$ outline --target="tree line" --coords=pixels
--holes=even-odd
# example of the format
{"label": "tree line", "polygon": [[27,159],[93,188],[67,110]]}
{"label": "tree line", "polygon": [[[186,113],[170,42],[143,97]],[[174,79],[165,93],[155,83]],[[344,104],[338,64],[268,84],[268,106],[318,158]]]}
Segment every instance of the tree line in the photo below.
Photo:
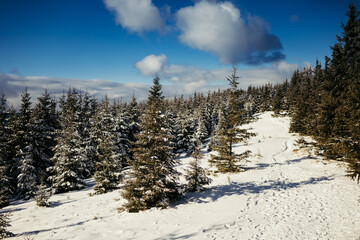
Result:
{"label": "tree line", "polygon": [[[211,137],[209,147],[218,152],[212,156],[211,161],[217,168],[219,172],[234,172],[243,170],[237,163],[247,155],[234,155],[231,145],[250,136],[245,130],[240,130],[236,127],[246,121],[255,109],[246,91],[237,89],[238,78],[235,67],[233,74],[227,77],[232,87],[226,90],[210,92],[206,95],[195,93],[193,97],[186,98],[182,96],[169,99],[164,98],[159,77],[155,77],[153,85],[149,91],[147,102],[139,102],[133,97],[132,101],[125,103],[110,100],[106,96],[100,103],[86,92],[82,92],[76,89],[69,89],[56,101],[46,90],[33,104],[31,100],[31,94],[25,89],[21,96],[21,105],[19,111],[7,107],[5,95],[3,93],[0,104],[0,182],[0,206],[6,206],[11,198],[29,199],[37,196],[45,189],[51,189],[54,194],[84,188],[86,178],[94,177],[96,183],[94,187],[95,194],[105,193],[118,187],[121,181],[124,185],[124,197],[128,200],[127,211],[137,211],[156,206],[166,207],[171,200],[179,197],[188,190],[201,190],[203,185],[211,181],[200,166],[201,154],[200,147]],[[187,187],[179,184],[179,174],[174,167],[177,163],[176,157],[183,153],[194,157],[185,177],[189,183]],[[124,180],[125,172],[128,177]]]}
{"label": "tree line", "polygon": [[295,71],[288,87],[287,97],[289,104],[289,113],[292,118],[290,131],[313,136],[318,142],[317,146],[322,154],[328,158],[348,162],[350,167],[349,172],[349,176],[359,182],[360,178],[360,63],[360,22],[359,13],[354,4],[350,4],[346,15],[348,19],[346,24],[342,24],[342,34],[337,37],[337,42],[331,47],[332,53],[332,57],[325,57],[325,63],[323,67],[318,60],[314,69],[307,68],[302,71]]}

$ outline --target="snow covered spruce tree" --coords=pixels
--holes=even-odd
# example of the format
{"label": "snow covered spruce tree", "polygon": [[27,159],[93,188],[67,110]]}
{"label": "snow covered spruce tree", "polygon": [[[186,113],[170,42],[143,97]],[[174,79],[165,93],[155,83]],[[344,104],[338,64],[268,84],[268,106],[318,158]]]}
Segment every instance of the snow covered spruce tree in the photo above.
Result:
{"label": "snow covered spruce tree", "polygon": [[33,153],[35,161],[36,172],[36,176],[37,184],[40,184],[44,179],[44,184],[46,184],[45,180],[47,179],[48,175],[46,169],[52,165],[50,160],[53,155],[53,148],[56,144],[55,139],[56,129],[58,128],[58,124],[56,110],[56,103],[51,97],[45,88],[44,94],[38,98],[38,101],[33,111],[32,119],[32,123]]}
{"label": "snow covered spruce tree", "polygon": [[34,109],[30,110],[30,95],[26,90],[22,97],[22,102],[19,119],[19,125],[21,140],[22,147],[18,149],[17,158],[19,165],[18,169],[20,174],[17,177],[18,181],[17,185],[19,196],[28,199],[35,196],[37,188],[43,177],[47,178],[47,173],[46,169],[52,165],[50,159],[53,155],[52,149],[55,145],[55,130],[57,127],[57,118],[55,110],[56,104],[50,97],[46,89],[45,93],[39,98]]}
{"label": "snow covered spruce tree", "polygon": [[9,183],[8,178],[5,173],[5,166],[1,166],[0,164],[0,208],[4,207],[5,206],[9,205],[9,199],[11,195],[9,193],[8,187],[7,187]]}
{"label": "snow covered spruce tree", "polygon": [[42,178],[41,183],[38,187],[38,190],[36,195],[35,198],[37,206],[42,207],[50,207],[50,205],[49,200],[51,196],[51,192],[49,191],[47,187],[44,183],[43,180],[45,178]]}
{"label": "snow covered spruce tree", "polygon": [[198,115],[198,123],[197,128],[195,134],[195,138],[199,140],[202,144],[209,135],[208,129],[207,129],[206,125],[207,125],[205,113],[204,111],[200,111],[203,109],[200,109]]}
{"label": "snow covered spruce tree", "polygon": [[18,123],[20,131],[18,133],[21,138],[17,149],[17,153],[16,157],[19,165],[18,169],[19,173],[17,177],[18,181],[17,188],[19,196],[28,199],[35,196],[37,188],[37,174],[36,157],[37,149],[35,145],[34,127],[31,116],[32,116],[31,101],[30,95],[27,90],[22,94],[19,121]]}
{"label": "snow covered spruce tree", "polygon": [[83,94],[79,95],[81,104],[80,105],[80,113],[78,117],[78,125],[79,133],[82,139],[81,144],[81,148],[85,150],[86,159],[85,162],[86,167],[84,172],[81,174],[86,178],[91,177],[95,171],[95,165],[97,160],[96,156],[97,150],[96,151],[97,145],[95,141],[91,136],[92,130],[93,115],[95,115],[97,103],[96,99],[90,97],[88,91]]}
{"label": "snow covered spruce tree", "polygon": [[4,94],[2,94],[0,101],[0,208],[4,207],[4,206],[8,205],[11,195],[10,180],[9,182],[10,177],[7,170],[9,168],[6,159],[7,157],[6,150],[8,146],[5,121],[7,112],[6,111],[6,98]]}
{"label": "snow covered spruce tree", "polygon": [[10,226],[10,220],[9,218],[10,214],[8,213],[6,214],[0,214],[0,239],[3,239],[9,237],[14,236],[14,234],[6,230]]}
{"label": "snow covered spruce tree", "polygon": [[60,122],[61,128],[56,139],[57,144],[54,148],[54,155],[51,160],[54,162],[54,166],[47,169],[53,174],[48,178],[52,184],[52,187],[56,193],[66,192],[83,188],[85,186],[83,173],[86,171],[86,158],[85,151],[81,145],[81,137],[78,130],[77,114],[79,110],[78,107],[78,100],[77,93],[75,89],[68,91],[66,102],[63,97],[61,105],[62,109],[61,108]]}
{"label": "snow covered spruce tree", "polygon": [[[140,113],[138,104],[136,99],[133,95],[131,102],[128,105],[127,111],[129,116],[129,140],[131,143],[135,143],[136,141],[135,135],[139,132],[139,121]],[[131,159],[132,159],[132,154],[130,155]]]}
{"label": "snow covered spruce tree", "polygon": [[172,150],[168,126],[167,128],[164,110],[164,102],[162,94],[162,87],[159,82],[159,77],[155,76],[153,85],[149,92],[147,103],[147,108],[141,119],[140,131],[136,136],[137,141],[135,148],[134,160],[130,162],[130,177],[127,181],[122,195],[129,201],[123,206],[130,212],[136,212],[148,209],[154,207],[159,207],[163,208],[167,207],[172,200],[180,196],[179,191],[178,177],[179,173],[175,170],[174,166],[176,162]]}
{"label": "snow covered spruce tree", "polygon": [[237,87],[239,78],[236,74],[236,69],[234,66],[232,75],[228,76],[227,79],[230,83],[231,89],[229,89],[229,95],[228,100],[226,105],[221,107],[219,117],[218,127],[217,131],[218,138],[216,144],[211,148],[219,153],[216,155],[211,155],[211,159],[210,162],[215,164],[219,171],[223,173],[232,172],[238,172],[242,169],[237,163],[248,155],[248,152],[239,155],[234,153],[232,150],[232,145],[236,143],[240,142],[249,137],[249,133],[245,130],[239,129],[238,127],[241,123],[241,114],[242,112],[240,108],[238,92]]}
{"label": "snow covered spruce tree", "polygon": [[114,118],[110,111],[109,101],[106,96],[102,105],[98,111],[95,116],[95,122],[94,127],[96,134],[99,137],[96,139],[97,145],[97,159],[95,176],[96,184],[94,188],[96,194],[102,194],[114,189],[117,188],[119,182],[121,178],[121,171],[123,158],[125,158],[128,156],[122,150],[117,137],[118,134],[117,123]]}
{"label": "snow covered spruce tree", "polygon": [[191,156],[193,159],[190,163],[190,165],[188,169],[186,169],[185,179],[188,181],[187,188],[188,191],[193,192],[198,191],[202,191],[203,189],[203,185],[207,185],[211,183],[212,179],[206,176],[205,170],[200,166],[203,155],[200,149],[201,145],[200,141],[198,141],[194,151]]}

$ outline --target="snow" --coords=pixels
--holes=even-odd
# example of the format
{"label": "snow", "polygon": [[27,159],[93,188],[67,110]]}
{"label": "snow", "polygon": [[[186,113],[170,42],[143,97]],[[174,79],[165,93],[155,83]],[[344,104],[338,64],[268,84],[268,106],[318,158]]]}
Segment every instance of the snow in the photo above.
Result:
{"label": "snow", "polygon": [[[117,212],[124,202],[120,195],[120,190],[101,195],[90,196],[95,181],[89,179],[86,183],[88,188],[78,191],[53,195],[50,199],[52,208],[41,208],[36,206],[35,201],[18,201],[0,211],[12,211],[10,231],[17,235],[10,239],[24,239],[29,236],[35,240],[46,239],[171,239],[358,239],[360,235],[360,205],[358,201],[360,194],[360,188],[355,182],[345,177],[347,167],[342,163],[324,160],[314,154],[311,149],[300,149],[296,142],[300,137],[295,134],[288,133],[289,118],[273,118],[270,111],[258,115],[258,120],[247,125],[257,135],[246,142],[234,145],[234,149],[238,154],[251,149],[252,154],[245,166],[247,170],[236,174],[212,174],[213,181],[204,192],[188,194],[186,198],[175,203],[169,209],[153,209],[138,213]],[[179,171],[184,171],[191,158],[181,157]],[[203,167],[209,168],[207,161],[211,156],[207,152],[202,161]]]}

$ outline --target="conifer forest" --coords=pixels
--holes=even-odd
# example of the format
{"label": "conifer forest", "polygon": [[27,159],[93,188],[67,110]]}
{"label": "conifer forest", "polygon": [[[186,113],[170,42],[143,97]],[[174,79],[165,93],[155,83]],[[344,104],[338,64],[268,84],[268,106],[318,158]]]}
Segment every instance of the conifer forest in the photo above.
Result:
{"label": "conifer forest", "polygon": [[[360,183],[360,13],[354,4],[350,4],[346,14],[347,20],[341,27],[341,34],[337,36],[337,41],[331,48],[332,55],[316,61],[316,66],[296,70],[290,79],[284,79],[283,83],[274,85],[250,86],[245,90],[237,87],[242,78],[234,65],[232,74],[224,77],[228,83],[228,88],[224,90],[210,91],[206,94],[196,92],[190,97],[179,96],[164,98],[160,75],[155,76],[146,101],[139,101],[134,97],[128,103],[106,97],[98,99],[81,89],[71,88],[64,90],[62,97],[55,99],[46,88],[41,96],[34,100],[29,90],[25,88],[21,96],[21,105],[17,110],[8,104],[7,97],[3,92],[0,102],[0,206],[3,210],[17,202],[34,201],[39,209],[56,209],[55,203],[50,200],[55,196],[89,188],[89,178],[93,181],[88,199],[115,192],[118,198],[124,200],[124,204],[117,206],[119,214],[139,214],[156,209],[166,210],[185,203],[208,192],[207,198],[218,199],[213,195],[218,188],[212,187],[218,176],[228,177],[228,187],[222,192],[226,195],[236,190],[245,193],[255,188],[258,195],[271,187],[256,188],[250,184],[246,186],[233,182],[232,178],[250,173],[249,178],[258,178],[251,164],[252,159],[261,157],[260,149],[258,153],[251,149],[251,139],[258,137],[255,143],[263,143],[261,132],[254,132],[252,127],[246,127],[256,122],[264,112],[272,112],[271,119],[289,119],[289,134],[299,136],[298,144],[309,150],[309,162],[314,156],[325,161],[335,161],[346,166],[346,176],[354,181],[349,183]],[[11,230],[12,218],[10,211],[0,211],[0,238],[16,236],[15,230]],[[160,239],[186,238],[186,235],[174,234]],[[296,189],[297,183],[287,186],[274,184],[280,188]],[[182,159],[191,159],[187,165],[181,165]],[[313,177],[311,184],[325,179]],[[267,166],[258,164],[259,170]],[[360,212],[359,204],[354,211]],[[232,228],[230,223],[225,228]]]}

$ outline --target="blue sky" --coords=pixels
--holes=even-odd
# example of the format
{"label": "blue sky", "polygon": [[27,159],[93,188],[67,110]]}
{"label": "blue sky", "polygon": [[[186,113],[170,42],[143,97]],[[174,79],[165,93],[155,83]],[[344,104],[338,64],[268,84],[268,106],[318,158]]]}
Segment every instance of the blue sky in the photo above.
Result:
{"label": "blue sky", "polygon": [[239,69],[242,86],[281,82],[287,77],[291,76],[293,70],[310,64],[314,65],[316,58],[323,60],[325,55],[331,55],[330,46],[336,42],[336,35],[341,33],[340,23],[346,22],[345,14],[350,0],[307,1],[263,0],[254,1],[244,0],[219,1],[171,0],[33,0],[0,0],[0,89],[6,93],[9,98],[16,98],[26,85],[35,93],[46,87],[55,94],[70,86],[84,88],[96,95],[107,94],[111,96],[127,98],[134,92],[140,98],[144,97],[155,73],[161,74],[167,95],[189,94],[194,91],[206,91],[226,84],[225,77],[234,63]]}

